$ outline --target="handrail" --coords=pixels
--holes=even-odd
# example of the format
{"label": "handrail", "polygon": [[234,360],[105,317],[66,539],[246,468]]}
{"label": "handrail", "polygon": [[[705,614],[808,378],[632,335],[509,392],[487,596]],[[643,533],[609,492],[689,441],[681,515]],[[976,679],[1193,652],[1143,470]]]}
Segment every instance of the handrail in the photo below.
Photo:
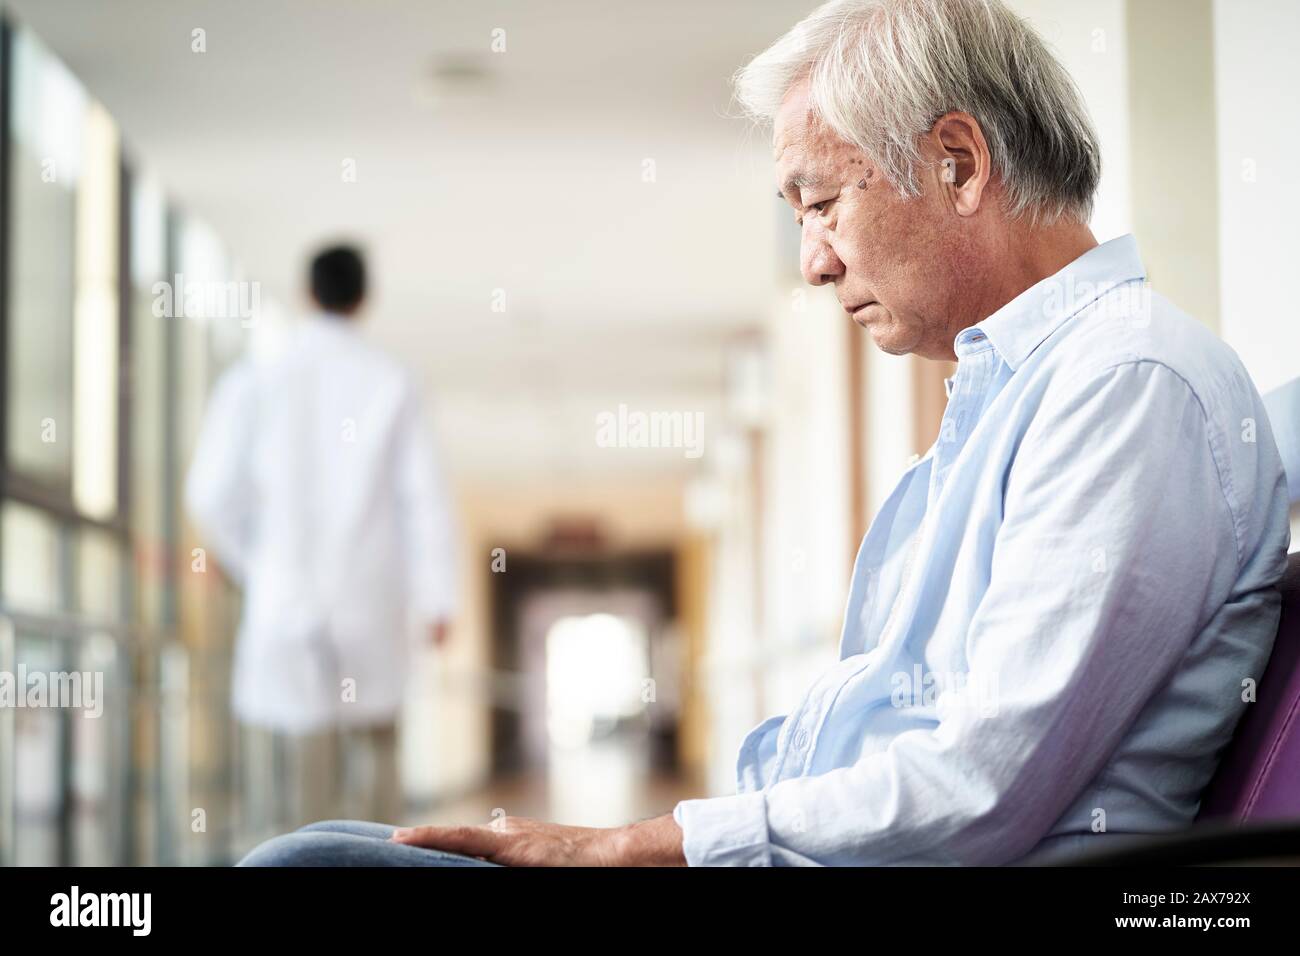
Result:
{"label": "handrail", "polygon": [[128,622],[92,618],[68,612],[41,612],[8,606],[0,601],[0,617],[10,620],[18,630],[33,632],[42,636],[65,638],[78,638],[94,634],[104,634],[120,640],[142,638],[151,633]]}

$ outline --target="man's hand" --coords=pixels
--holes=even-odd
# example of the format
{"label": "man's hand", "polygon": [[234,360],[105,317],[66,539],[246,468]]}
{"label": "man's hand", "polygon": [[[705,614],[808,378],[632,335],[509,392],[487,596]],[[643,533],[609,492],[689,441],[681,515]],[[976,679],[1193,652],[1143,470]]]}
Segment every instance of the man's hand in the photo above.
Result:
{"label": "man's hand", "polygon": [[462,854],[509,866],[603,866],[684,865],[681,830],[670,815],[616,828],[594,828],[565,826],[519,817],[500,817],[491,824],[479,826],[426,826],[396,830],[391,838],[395,842]]}

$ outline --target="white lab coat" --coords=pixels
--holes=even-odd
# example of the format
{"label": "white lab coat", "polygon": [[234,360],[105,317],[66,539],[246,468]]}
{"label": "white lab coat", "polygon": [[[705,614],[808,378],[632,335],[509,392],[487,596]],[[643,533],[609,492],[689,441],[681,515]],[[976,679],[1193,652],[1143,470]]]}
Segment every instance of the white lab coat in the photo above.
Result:
{"label": "white lab coat", "polygon": [[270,361],[241,360],[223,375],[213,392],[186,485],[186,504],[209,549],[243,588],[244,608],[234,659],[233,708],[244,722],[292,732],[305,732],[332,725],[355,726],[394,719],[403,697],[410,618],[426,624],[452,614],[456,595],[452,517],[420,405],[419,390],[409,374],[340,319],[319,315],[303,323],[282,355]]}

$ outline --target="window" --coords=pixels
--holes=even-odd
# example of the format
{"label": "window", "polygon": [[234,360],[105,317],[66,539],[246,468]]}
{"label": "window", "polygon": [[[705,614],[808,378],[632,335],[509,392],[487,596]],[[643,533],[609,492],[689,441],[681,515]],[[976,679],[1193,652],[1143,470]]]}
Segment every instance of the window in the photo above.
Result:
{"label": "window", "polygon": [[10,178],[9,348],[7,410],[9,467],[69,494],[72,480],[73,333],[77,187],[82,168],[84,120],[87,108],[85,95],[73,76],[25,30],[13,36]]}
{"label": "window", "polygon": [[88,98],[77,81],[31,34],[21,30],[13,38],[10,168],[8,322],[7,467],[47,498],[68,505],[89,518],[108,521],[118,512],[117,459],[119,206],[119,152],[116,128],[103,108]]}
{"label": "window", "polygon": [[131,526],[134,555],[136,614],[146,630],[156,632],[163,627],[167,580],[168,547],[166,442],[168,395],[168,318],[154,313],[158,284],[171,281],[167,274],[167,214],[162,194],[153,181],[142,175],[133,177],[130,190],[130,278],[129,307],[131,382],[131,418],[128,479],[131,492]]}
{"label": "window", "polygon": [[3,580],[0,595],[5,606],[33,613],[52,613],[63,609],[66,590],[61,572],[61,552],[58,526],[51,518],[37,509],[12,501],[5,501],[0,511],[0,565],[3,569]]}

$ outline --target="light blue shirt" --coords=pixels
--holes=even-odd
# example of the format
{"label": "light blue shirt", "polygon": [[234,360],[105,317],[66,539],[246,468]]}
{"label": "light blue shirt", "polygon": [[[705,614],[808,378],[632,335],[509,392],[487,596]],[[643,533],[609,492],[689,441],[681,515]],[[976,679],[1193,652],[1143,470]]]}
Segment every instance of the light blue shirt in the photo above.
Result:
{"label": "light blue shirt", "polygon": [[1260,397],[1236,355],[1211,332],[1150,290],[1132,236],[1100,245],[956,337],[957,368],[937,441],[902,477],[864,537],[855,565],[838,658],[788,714],[767,719],[747,735],[738,754],[736,795],[680,802],[674,810],[690,865],[998,864],[1039,861],[1097,846],[1100,835],[1162,832],[1187,826],[1268,659],[1280,611],[1276,584],[1284,568],[1289,537],[1285,478]]}

